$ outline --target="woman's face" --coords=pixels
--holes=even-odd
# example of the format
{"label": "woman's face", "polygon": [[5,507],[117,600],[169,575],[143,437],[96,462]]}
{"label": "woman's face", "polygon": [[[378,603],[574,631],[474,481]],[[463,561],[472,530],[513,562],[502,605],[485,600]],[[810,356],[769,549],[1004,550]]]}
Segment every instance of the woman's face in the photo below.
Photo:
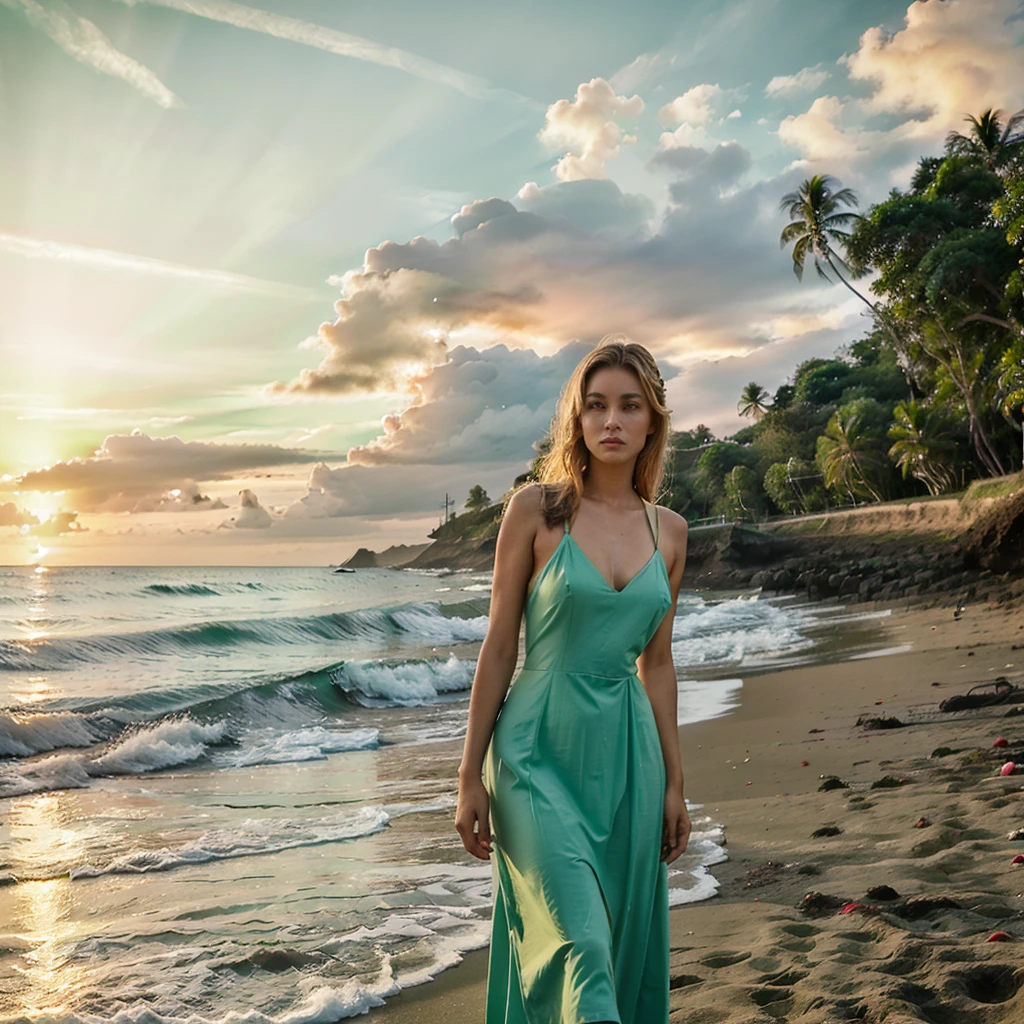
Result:
{"label": "woman's face", "polygon": [[654,432],[652,409],[644,394],[638,376],[631,369],[602,367],[592,373],[585,386],[581,425],[585,443],[592,457],[610,464],[627,463],[635,459],[644,446],[647,436]]}

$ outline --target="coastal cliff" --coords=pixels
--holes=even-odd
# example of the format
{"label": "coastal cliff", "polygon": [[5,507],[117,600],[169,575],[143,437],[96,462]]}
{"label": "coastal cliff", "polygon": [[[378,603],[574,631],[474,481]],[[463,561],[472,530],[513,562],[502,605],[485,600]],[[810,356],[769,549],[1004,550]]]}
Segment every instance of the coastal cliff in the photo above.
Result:
{"label": "coastal cliff", "polygon": [[[958,496],[897,501],[755,524],[734,523],[690,528],[684,588],[760,587],[767,591],[802,592],[813,598],[838,597],[865,600],[912,596],[941,588],[951,594],[959,588],[967,590],[985,577],[999,577],[1009,588],[1024,591],[1024,472],[1006,477],[977,483]],[[452,518],[430,534],[434,539],[406,562],[365,561],[375,553],[361,549],[345,565],[369,564],[399,567],[492,570],[502,503],[497,503]]]}

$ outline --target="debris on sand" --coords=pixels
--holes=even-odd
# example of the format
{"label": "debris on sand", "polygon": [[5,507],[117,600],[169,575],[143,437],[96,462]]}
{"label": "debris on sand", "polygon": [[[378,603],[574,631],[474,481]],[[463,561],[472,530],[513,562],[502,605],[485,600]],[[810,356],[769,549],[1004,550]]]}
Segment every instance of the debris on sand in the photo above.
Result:
{"label": "debris on sand", "polygon": [[908,780],[902,777],[898,779],[889,775],[887,775],[871,783],[870,789],[897,788],[906,784]]}
{"label": "debris on sand", "polygon": [[939,704],[939,711],[949,712],[1002,704],[1024,702],[1024,691],[1010,683],[1006,676],[999,676],[993,682],[979,684],[973,687],[965,694],[948,697]]}
{"label": "debris on sand", "polygon": [[802,913],[809,915],[820,915],[832,913],[839,909],[850,901],[840,897],[815,891],[806,894],[798,906]]}
{"label": "debris on sand", "polygon": [[870,730],[877,730],[899,728],[903,728],[906,724],[898,718],[893,716],[881,717],[874,716],[870,717],[862,716],[856,720],[855,726]]}
{"label": "debris on sand", "polygon": [[842,830],[838,827],[834,826],[825,826],[816,830],[811,834],[811,838],[818,838],[835,836],[842,834]]}

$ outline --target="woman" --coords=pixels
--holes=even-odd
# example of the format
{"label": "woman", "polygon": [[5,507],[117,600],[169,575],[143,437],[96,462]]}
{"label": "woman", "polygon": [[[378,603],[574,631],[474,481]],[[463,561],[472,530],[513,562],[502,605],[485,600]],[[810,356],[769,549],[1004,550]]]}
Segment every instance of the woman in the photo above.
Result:
{"label": "woman", "polygon": [[[468,852],[493,864],[494,907],[487,987],[487,1024],[667,1024],[669,995],[667,866],[685,850],[691,830],[683,795],[676,712],[677,683],[671,653],[672,622],[685,560],[687,526],[681,516],[650,503],[659,487],[670,418],[654,357],[641,345],[604,340],[579,363],[562,391],[539,481],[515,491],[507,504],[497,542],[488,632],[479,653],[460,774],[456,827]],[[526,660],[505,700],[516,662],[520,622],[526,610]]]}

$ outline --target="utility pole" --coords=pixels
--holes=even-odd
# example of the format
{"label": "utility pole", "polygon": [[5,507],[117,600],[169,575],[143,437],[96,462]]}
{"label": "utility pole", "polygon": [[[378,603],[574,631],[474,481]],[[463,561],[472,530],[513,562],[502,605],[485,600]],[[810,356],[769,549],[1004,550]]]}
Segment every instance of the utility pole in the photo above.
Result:
{"label": "utility pole", "polygon": [[442,506],[443,510],[443,520],[439,520],[439,527],[449,521],[449,510],[453,510],[456,503],[455,498],[450,498],[446,491],[445,499]]}

